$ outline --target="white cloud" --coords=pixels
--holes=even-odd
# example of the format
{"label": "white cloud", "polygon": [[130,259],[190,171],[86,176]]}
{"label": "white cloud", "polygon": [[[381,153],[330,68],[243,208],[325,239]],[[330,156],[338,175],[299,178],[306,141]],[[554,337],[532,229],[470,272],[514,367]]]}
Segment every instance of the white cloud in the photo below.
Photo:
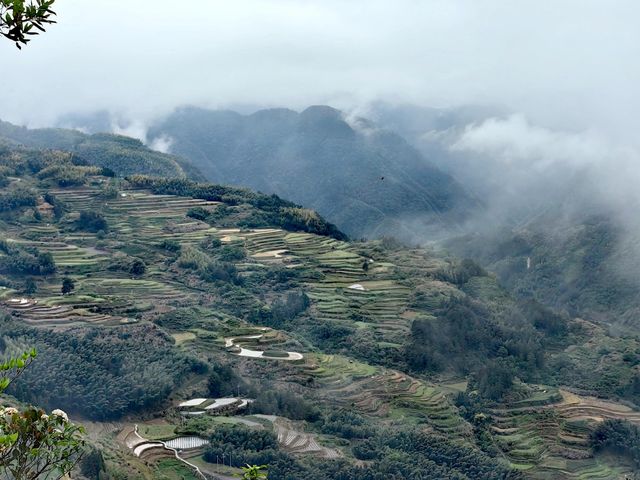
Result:
{"label": "white cloud", "polygon": [[617,150],[595,131],[573,132],[560,131],[533,125],[521,114],[515,114],[505,118],[490,118],[479,124],[468,125],[450,148],[454,151],[473,151],[487,155],[506,164],[532,167],[536,169],[543,169],[560,164],[577,167],[598,164],[607,160]]}
{"label": "white cloud", "polygon": [[173,144],[174,140],[170,137],[163,135],[153,139],[149,144],[149,146],[151,149],[159,151],[163,153],[170,153],[172,144]]}
{"label": "white cloud", "polygon": [[432,105],[475,103],[507,105],[548,126],[593,128],[635,137],[636,112],[640,110],[640,67],[636,63],[640,34],[637,27],[640,5],[635,1],[564,0],[560,2],[515,2],[508,0],[252,0],[188,2],[178,7],[170,0],[67,0],[58,2],[59,22],[20,53],[8,42],[0,42],[3,67],[0,117],[39,125],[66,111],[87,111],[104,108],[146,119],[185,103],[216,107],[237,103],[302,108],[310,104],[330,103],[343,108],[380,98]]}
{"label": "white cloud", "polygon": [[[494,177],[498,180],[487,195],[496,195],[491,204],[503,210],[518,205],[550,202],[557,209],[562,207],[566,192],[576,195],[594,205],[605,205],[622,218],[625,225],[638,224],[636,213],[640,203],[640,152],[637,147],[613,140],[593,130],[571,132],[546,128],[533,124],[521,113],[504,118],[490,118],[481,123],[468,125],[450,145],[450,151],[465,155],[474,168],[468,168],[470,177],[485,178]],[[590,206],[577,204],[570,207],[587,210]]]}
{"label": "white cloud", "polygon": [[140,140],[145,143],[147,142],[147,128],[145,124],[138,120],[130,121],[125,121],[124,124],[114,118],[113,117],[111,124],[111,131],[116,134],[136,138]]}

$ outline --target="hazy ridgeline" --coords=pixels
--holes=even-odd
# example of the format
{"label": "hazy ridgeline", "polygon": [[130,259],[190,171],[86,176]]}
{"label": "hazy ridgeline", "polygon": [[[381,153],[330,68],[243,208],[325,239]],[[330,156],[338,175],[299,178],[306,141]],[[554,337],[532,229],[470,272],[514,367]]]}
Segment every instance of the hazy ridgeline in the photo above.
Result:
{"label": "hazy ridgeline", "polygon": [[502,281],[520,295],[531,296],[576,315],[583,314],[602,316],[617,326],[637,327],[638,297],[640,290],[640,225],[636,214],[640,201],[637,185],[640,178],[639,153],[633,143],[612,140],[594,130],[570,131],[547,128],[533,124],[523,116],[486,108],[432,109],[380,104],[372,106],[372,116],[382,125],[397,129],[440,168],[450,174],[482,200],[483,205],[465,226],[466,234],[445,243],[456,254],[475,258],[497,273]]}

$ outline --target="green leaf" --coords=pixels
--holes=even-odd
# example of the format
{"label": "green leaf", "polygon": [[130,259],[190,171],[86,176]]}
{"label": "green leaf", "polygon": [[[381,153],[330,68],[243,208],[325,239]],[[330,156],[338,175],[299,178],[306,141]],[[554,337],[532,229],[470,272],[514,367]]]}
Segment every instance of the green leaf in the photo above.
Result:
{"label": "green leaf", "polygon": [[4,378],[0,379],[0,392],[4,391],[8,387],[10,383],[10,379],[8,378]]}

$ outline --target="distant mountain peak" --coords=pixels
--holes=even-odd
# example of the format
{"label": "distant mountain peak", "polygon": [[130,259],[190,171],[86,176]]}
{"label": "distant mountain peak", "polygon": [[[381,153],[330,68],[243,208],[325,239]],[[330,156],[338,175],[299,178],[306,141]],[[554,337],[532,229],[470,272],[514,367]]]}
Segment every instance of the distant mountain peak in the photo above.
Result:
{"label": "distant mountain peak", "polygon": [[195,109],[180,109],[149,129],[149,140],[164,136],[173,139],[172,151],[192,160],[210,180],[246,186],[267,193],[274,193],[316,210],[354,237],[392,235],[414,240],[423,240],[444,229],[456,228],[477,204],[454,179],[439,170],[401,137],[391,131],[379,129],[374,122],[362,117],[351,117],[339,110],[325,105],[313,105],[298,113],[287,109],[265,109],[246,116],[213,110]]}

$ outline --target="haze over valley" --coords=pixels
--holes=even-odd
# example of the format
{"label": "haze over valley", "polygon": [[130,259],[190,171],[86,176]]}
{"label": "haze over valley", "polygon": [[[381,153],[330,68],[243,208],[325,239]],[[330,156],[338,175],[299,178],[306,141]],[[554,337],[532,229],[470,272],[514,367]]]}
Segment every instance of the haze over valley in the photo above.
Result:
{"label": "haze over valley", "polygon": [[569,0],[532,4],[492,0],[307,1],[257,0],[194,2],[184,9],[166,1],[0,1],[0,52],[4,63],[0,115],[0,478],[105,480],[266,479],[271,480],[504,479],[640,479],[640,146],[636,132],[639,91],[637,3]]}

